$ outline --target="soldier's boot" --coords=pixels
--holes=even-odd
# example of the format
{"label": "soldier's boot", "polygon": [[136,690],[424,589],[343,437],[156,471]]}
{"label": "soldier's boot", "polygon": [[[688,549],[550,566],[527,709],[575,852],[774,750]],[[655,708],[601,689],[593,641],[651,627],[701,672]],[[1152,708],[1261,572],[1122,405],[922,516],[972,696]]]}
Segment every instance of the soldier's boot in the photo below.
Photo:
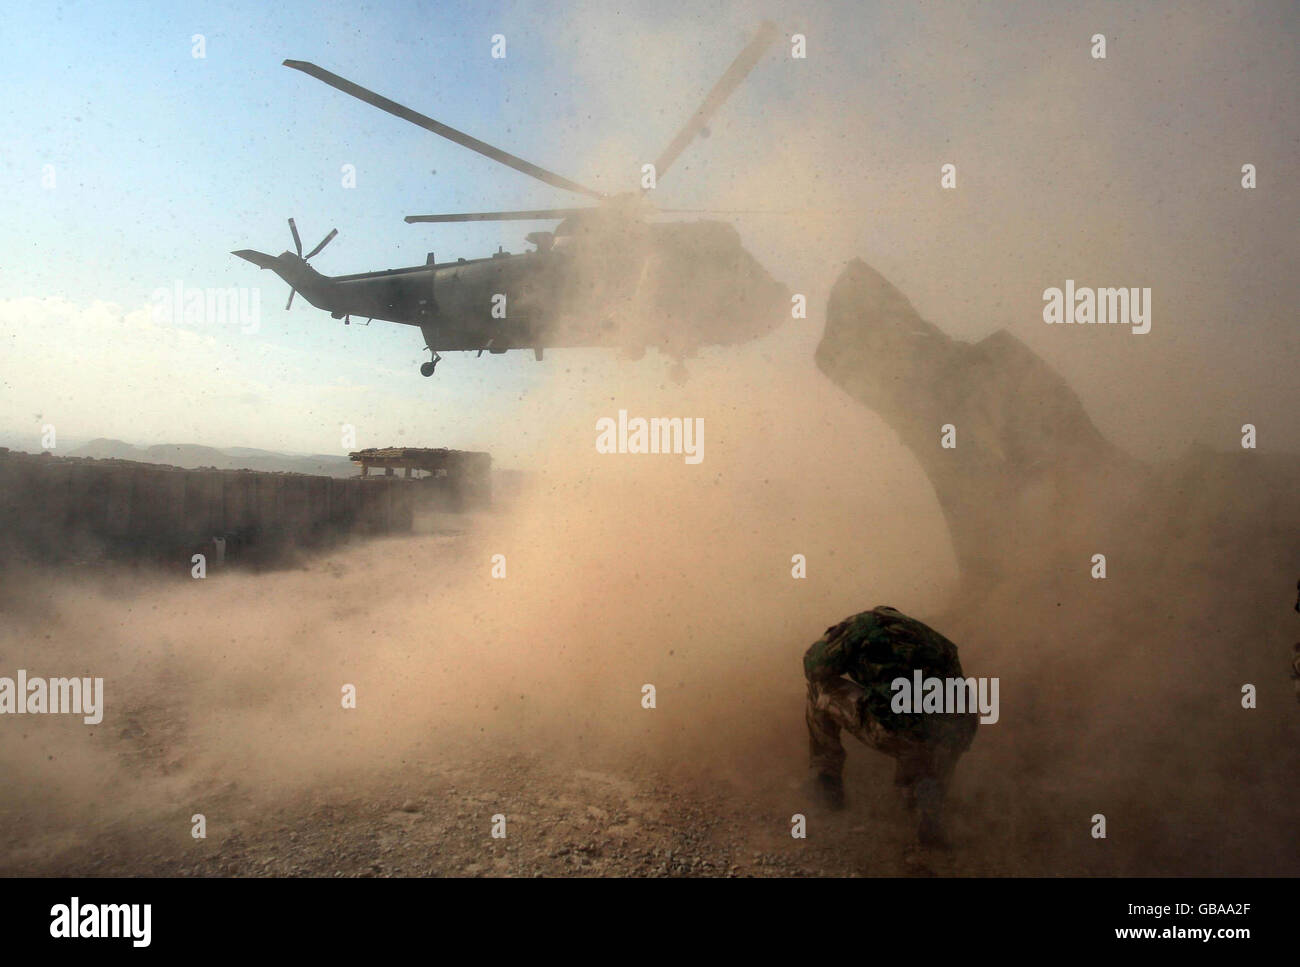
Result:
{"label": "soldier's boot", "polygon": [[923,848],[947,850],[951,847],[942,820],[942,809],[944,794],[944,783],[932,776],[927,776],[916,783],[916,799],[920,814],[918,829],[918,842]]}
{"label": "soldier's boot", "polygon": [[836,811],[844,809],[845,805],[845,800],[842,776],[825,773],[819,773],[816,777],[814,784],[817,794],[821,802],[826,808]]}
{"label": "soldier's boot", "polygon": [[941,821],[935,816],[931,814],[922,814],[919,825],[917,840],[921,846],[928,849],[945,850],[951,849],[951,844]]}
{"label": "soldier's boot", "polygon": [[896,767],[893,783],[900,796],[903,806],[909,815],[915,814],[917,807],[917,797],[916,788],[917,776],[913,774],[913,769],[909,768],[910,764],[906,759],[900,757]]}

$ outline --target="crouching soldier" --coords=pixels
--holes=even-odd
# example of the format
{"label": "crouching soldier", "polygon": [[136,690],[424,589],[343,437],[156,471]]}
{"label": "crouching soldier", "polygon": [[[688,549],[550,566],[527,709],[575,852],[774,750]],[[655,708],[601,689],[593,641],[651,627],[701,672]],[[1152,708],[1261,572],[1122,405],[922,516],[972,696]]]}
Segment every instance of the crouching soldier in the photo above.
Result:
{"label": "crouching soldier", "polygon": [[947,843],[942,821],[942,806],[958,758],[971,745],[978,723],[978,711],[913,714],[893,711],[892,701],[896,693],[890,686],[899,677],[912,683],[916,669],[922,677],[963,678],[956,646],[934,630],[892,608],[883,606],[852,616],[831,628],[807,650],[803,660],[808,693],[806,719],[810,735],[811,763],[819,793],[830,808],[843,808],[842,773],[845,755],[840,736],[842,729],[897,760],[895,782],[910,813],[919,813],[918,840],[922,846],[945,847]]}

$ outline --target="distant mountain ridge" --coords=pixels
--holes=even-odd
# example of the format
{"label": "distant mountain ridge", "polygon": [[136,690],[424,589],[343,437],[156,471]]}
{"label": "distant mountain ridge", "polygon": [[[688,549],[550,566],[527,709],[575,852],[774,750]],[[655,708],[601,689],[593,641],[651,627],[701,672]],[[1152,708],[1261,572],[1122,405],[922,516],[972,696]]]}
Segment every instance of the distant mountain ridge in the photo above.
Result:
{"label": "distant mountain ridge", "polygon": [[119,459],[170,465],[183,468],[213,467],[219,469],[245,469],[267,472],[288,472],[339,477],[354,476],[359,470],[343,455],[298,455],[245,447],[216,448],[190,444],[159,444],[146,447],[136,446],[116,439],[98,438],[60,455],[101,459]]}

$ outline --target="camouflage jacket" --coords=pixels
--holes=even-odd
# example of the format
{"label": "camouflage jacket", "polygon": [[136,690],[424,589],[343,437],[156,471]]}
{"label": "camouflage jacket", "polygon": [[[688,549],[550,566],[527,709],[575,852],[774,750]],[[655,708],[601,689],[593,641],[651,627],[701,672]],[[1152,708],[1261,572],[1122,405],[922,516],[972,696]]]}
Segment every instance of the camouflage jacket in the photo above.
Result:
{"label": "camouflage jacket", "polygon": [[805,674],[810,684],[846,675],[865,690],[865,709],[888,730],[929,734],[937,725],[941,730],[948,723],[936,722],[955,718],[947,715],[894,713],[890,705],[895,694],[890,683],[901,677],[912,681],[914,669],[919,669],[924,677],[963,677],[956,646],[938,632],[888,606],[881,606],[848,618],[831,628],[806,651],[803,660]]}

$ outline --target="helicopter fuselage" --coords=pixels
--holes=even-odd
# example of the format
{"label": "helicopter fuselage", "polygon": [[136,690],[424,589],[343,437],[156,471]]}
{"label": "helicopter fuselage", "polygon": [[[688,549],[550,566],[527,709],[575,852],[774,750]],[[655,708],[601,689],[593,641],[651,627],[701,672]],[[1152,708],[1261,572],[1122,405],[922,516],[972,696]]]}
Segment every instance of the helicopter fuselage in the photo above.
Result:
{"label": "helicopter fuselage", "polygon": [[498,353],[510,350],[579,347],[621,348],[634,354],[654,346],[678,358],[693,354],[700,346],[749,340],[774,328],[781,320],[779,296],[784,292],[742,247],[734,227],[718,222],[672,223],[613,228],[585,219],[558,237],[558,243],[520,254],[499,252],[489,257],[428,264],[339,276],[325,276],[290,251],[274,257],[248,250],[235,254],[279,275],[314,306],[338,318],[376,319],[419,327],[432,352],[475,350]]}
{"label": "helicopter fuselage", "polygon": [[442,351],[489,349],[499,352],[514,348],[536,348],[544,342],[541,329],[542,317],[535,306],[523,306],[524,293],[534,288],[543,269],[541,253],[534,252],[417,266],[338,276],[320,276],[310,284],[297,286],[312,305],[330,312],[336,318],[353,316],[370,318],[421,327],[431,350]]}

